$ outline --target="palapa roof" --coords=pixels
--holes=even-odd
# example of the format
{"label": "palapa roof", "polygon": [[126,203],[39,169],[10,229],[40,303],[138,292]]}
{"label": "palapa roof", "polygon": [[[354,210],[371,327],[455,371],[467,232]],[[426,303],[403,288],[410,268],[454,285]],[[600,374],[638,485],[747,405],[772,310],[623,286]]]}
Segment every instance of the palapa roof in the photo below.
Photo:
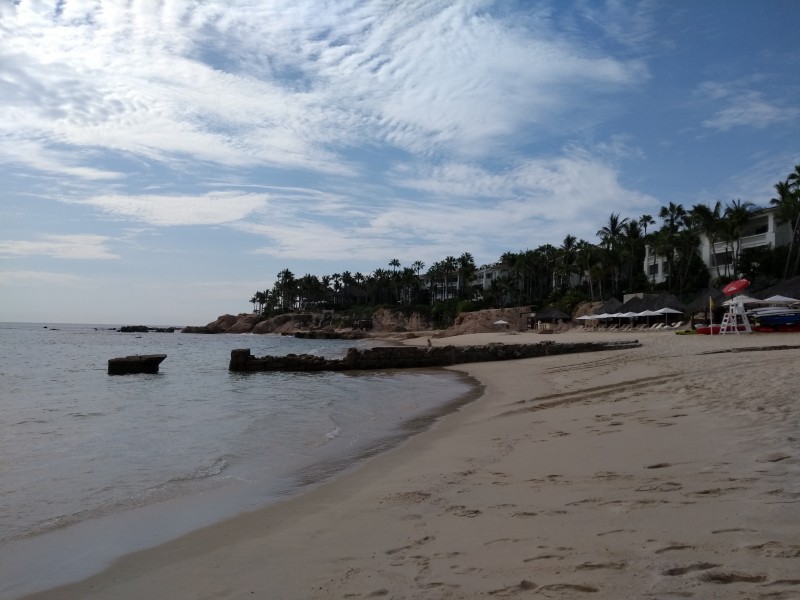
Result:
{"label": "palapa roof", "polygon": [[674,295],[667,293],[661,293],[659,294],[644,294],[640,297],[635,297],[630,299],[617,310],[607,312],[641,312],[647,310],[655,311],[664,308],[669,308],[683,312],[686,308],[684,304]]}
{"label": "palapa roof", "polygon": [[800,298],[800,276],[782,281],[772,286],[751,294],[755,297],[762,299],[776,295],[781,295],[796,298]]}
{"label": "palapa roof", "polygon": [[543,320],[555,320],[570,319],[570,316],[565,313],[556,307],[547,307],[533,314],[532,317],[536,319]]}

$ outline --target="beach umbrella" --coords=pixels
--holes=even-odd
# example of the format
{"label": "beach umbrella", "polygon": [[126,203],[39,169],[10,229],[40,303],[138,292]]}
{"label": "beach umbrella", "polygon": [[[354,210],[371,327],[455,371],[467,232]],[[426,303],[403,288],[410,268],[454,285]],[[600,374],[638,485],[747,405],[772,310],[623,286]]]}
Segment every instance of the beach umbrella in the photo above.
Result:
{"label": "beach umbrella", "polygon": [[631,323],[638,315],[638,313],[633,311],[629,311],[627,312],[622,314],[622,316],[631,320]]}
{"label": "beach umbrella", "polygon": [[746,279],[738,279],[727,284],[722,290],[725,295],[733,295],[743,290],[750,285],[750,281]]}
{"label": "beach umbrella", "polygon": [[665,324],[667,321],[669,313],[670,314],[683,314],[682,311],[676,310],[668,307],[664,307],[655,311],[659,314],[663,314],[665,317]]}
{"label": "beach umbrella", "polygon": [[765,300],[760,300],[749,296],[743,295],[733,297],[723,303],[723,306],[729,306],[733,304],[750,304],[754,303],[758,304],[765,303],[769,302]]}
{"label": "beach umbrella", "polygon": [[507,321],[503,320],[497,320],[492,324],[503,327],[507,327],[509,324]]}
{"label": "beach umbrella", "polygon": [[776,295],[768,298],[764,299],[764,302],[771,303],[795,303],[800,302],[800,299],[793,298],[781,295]]}
{"label": "beach umbrella", "polygon": [[642,317],[646,317],[647,319],[647,323],[649,326],[649,318],[652,316],[661,316],[661,313],[658,312],[653,310],[645,310],[638,313],[637,312],[637,316]]}

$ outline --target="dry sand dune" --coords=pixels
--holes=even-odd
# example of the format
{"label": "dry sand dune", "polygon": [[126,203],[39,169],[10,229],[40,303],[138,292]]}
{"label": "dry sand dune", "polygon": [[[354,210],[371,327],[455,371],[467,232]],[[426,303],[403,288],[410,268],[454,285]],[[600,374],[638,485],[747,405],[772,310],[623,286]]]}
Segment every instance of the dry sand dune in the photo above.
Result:
{"label": "dry sand dune", "polygon": [[[200,531],[160,547],[127,557],[91,580],[36,596],[42,598],[526,598],[800,598],[800,396],[796,379],[800,362],[800,334],[707,337],[640,333],[641,349],[459,366],[485,385],[484,396],[396,449],[296,499]],[[544,336],[481,334],[434,340],[434,344],[540,341]],[[631,334],[564,334],[545,338],[557,341],[637,337]],[[726,352],[770,345],[796,346],[782,350]]]}

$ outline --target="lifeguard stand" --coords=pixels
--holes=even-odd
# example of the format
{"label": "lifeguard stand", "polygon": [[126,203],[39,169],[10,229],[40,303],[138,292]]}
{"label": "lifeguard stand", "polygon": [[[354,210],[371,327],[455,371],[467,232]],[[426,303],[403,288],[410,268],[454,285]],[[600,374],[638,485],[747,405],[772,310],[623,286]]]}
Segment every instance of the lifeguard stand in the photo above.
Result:
{"label": "lifeguard stand", "polygon": [[[741,292],[751,284],[747,279],[738,279],[727,284],[722,290],[725,295],[732,296],[728,303],[729,309],[723,316],[720,328],[720,336],[729,333],[734,333],[738,334],[741,332],[752,333],[752,329],[745,311],[743,297],[732,297],[736,294]],[[739,326],[741,321],[742,328],[740,332]]]}
{"label": "lifeguard stand", "polygon": [[[752,329],[748,318],[746,314],[743,302],[739,301],[739,298],[731,298],[728,310],[723,316],[720,328],[720,336],[729,333],[752,333]],[[741,324],[743,326],[741,331],[739,325]]]}

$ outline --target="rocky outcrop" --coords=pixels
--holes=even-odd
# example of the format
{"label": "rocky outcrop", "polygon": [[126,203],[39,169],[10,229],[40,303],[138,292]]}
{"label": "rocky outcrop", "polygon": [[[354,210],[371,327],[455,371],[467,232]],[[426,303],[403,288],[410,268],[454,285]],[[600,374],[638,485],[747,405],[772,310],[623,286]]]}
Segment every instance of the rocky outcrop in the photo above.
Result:
{"label": "rocky outcrop", "polygon": [[415,346],[381,347],[366,349],[350,348],[343,359],[331,359],[309,354],[297,355],[254,357],[248,348],[232,350],[229,366],[230,371],[244,372],[267,371],[339,371],[377,369],[420,368],[437,367],[468,363],[518,359],[561,354],[627,349],[641,346],[638,341],[604,342],[558,343],[547,341],[535,344],[493,344],[474,346],[441,346],[424,348]]}
{"label": "rocky outcrop", "polygon": [[125,333],[142,333],[151,332],[172,333],[177,329],[174,327],[168,327],[162,328],[156,327],[152,327],[141,325],[128,325],[120,327],[119,331]]}
{"label": "rocky outcrop", "polygon": [[432,329],[432,325],[429,320],[417,313],[413,313],[407,316],[401,312],[384,309],[379,309],[371,316],[371,330],[374,332],[393,332],[416,331],[426,331]]}
{"label": "rocky outcrop", "polygon": [[[478,311],[461,313],[455,320],[454,325],[439,333],[435,337],[446,337],[467,334],[493,332],[504,330],[513,331],[524,331],[527,327],[527,320],[530,313],[529,307],[515,307],[502,309],[490,309]],[[505,321],[509,325],[494,325],[498,321]]]}

